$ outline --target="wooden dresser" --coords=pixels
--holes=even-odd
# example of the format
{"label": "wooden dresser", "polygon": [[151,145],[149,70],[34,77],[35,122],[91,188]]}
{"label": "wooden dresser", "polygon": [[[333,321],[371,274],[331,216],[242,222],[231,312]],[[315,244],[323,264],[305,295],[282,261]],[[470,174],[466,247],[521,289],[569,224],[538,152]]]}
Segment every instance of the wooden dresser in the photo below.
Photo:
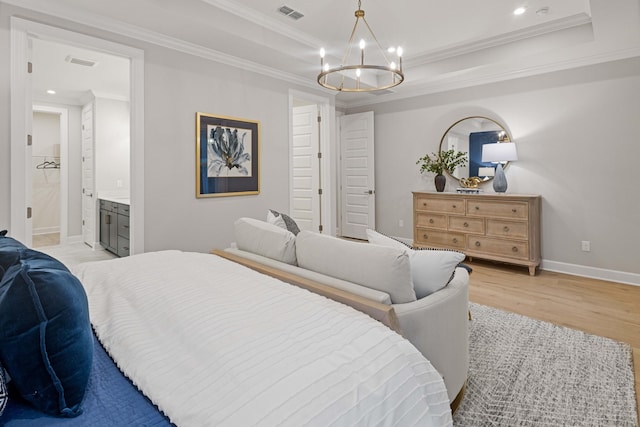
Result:
{"label": "wooden dresser", "polygon": [[541,197],[537,195],[497,194],[469,194],[426,192],[413,192],[414,218],[414,247],[434,247],[456,249],[464,252],[467,256],[528,266],[530,275],[534,275],[541,261],[540,250],[540,227]]}

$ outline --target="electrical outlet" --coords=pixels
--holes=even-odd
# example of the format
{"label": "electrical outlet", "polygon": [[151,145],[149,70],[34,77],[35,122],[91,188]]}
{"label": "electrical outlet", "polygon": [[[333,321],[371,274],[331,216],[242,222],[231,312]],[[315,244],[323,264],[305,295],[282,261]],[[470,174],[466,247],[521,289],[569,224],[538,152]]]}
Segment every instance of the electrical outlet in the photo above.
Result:
{"label": "electrical outlet", "polygon": [[398,223],[399,227],[404,227],[404,222],[401,218]]}
{"label": "electrical outlet", "polygon": [[581,241],[581,247],[582,251],[589,252],[590,252],[590,241]]}

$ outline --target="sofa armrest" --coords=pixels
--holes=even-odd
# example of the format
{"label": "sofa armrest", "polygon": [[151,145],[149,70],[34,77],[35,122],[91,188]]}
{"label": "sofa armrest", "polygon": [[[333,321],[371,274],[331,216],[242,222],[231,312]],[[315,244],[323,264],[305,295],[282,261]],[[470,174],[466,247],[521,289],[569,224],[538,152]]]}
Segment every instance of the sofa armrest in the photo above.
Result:
{"label": "sofa armrest", "polygon": [[408,339],[432,364],[443,376],[450,400],[453,401],[462,388],[467,378],[469,358],[468,349],[468,303],[469,273],[463,268],[456,268],[454,276],[446,287],[417,301],[403,304],[393,304],[404,337]]}

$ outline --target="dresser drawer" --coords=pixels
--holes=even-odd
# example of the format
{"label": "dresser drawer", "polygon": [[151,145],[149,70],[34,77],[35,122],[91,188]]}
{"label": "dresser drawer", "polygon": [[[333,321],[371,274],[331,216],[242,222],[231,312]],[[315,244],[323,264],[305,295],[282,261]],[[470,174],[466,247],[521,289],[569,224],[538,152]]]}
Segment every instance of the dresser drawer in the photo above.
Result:
{"label": "dresser drawer", "polygon": [[467,236],[468,240],[468,247],[470,251],[479,251],[483,253],[518,259],[528,259],[529,257],[528,243],[524,241],[513,241],[494,238],[475,236]]}
{"label": "dresser drawer", "polygon": [[524,222],[511,221],[491,219],[487,219],[487,230],[486,234],[489,236],[504,237],[519,239],[528,239],[528,223]]}
{"label": "dresser drawer", "polygon": [[466,213],[469,215],[522,219],[528,219],[528,204],[523,202],[506,202],[492,201],[468,200]]}
{"label": "dresser drawer", "polygon": [[415,219],[417,227],[432,228],[444,230],[448,229],[447,228],[447,221],[445,215],[438,214],[434,214],[422,212],[416,212],[416,216]]}
{"label": "dresser drawer", "polygon": [[458,231],[467,233],[484,234],[484,218],[459,217],[455,216],[452,216],[447,219],[449,219],[449,223],[448,229],[452,231]]}
{"label": "dresser drawer", "polygon": [[444,246],[459,249],[464,249],[465,245],[465,238],[464,234],[451,233],[421,228],[416,228],[416,241],[413,243],[417,246]]}
{"label": "dresser drawer", "polygon": [[465,210],[465,204],[463,199],[458,200],[454,200],[442,198],[430,197],[420,197],[418,196],[416,200],[415,207],[417,210],[434,212],[453,213],[464,214]]}

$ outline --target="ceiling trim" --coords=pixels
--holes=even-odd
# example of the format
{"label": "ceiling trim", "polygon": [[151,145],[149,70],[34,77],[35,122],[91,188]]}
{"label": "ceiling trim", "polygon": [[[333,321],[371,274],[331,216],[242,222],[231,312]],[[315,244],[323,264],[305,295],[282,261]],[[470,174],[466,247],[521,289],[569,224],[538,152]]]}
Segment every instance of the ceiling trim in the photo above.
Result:
{"label": "ceiling trim", "polygon": [[36,0],[0,0],[0,2],[42,13],[102,30],[121,35],[199,57],[273,78],[318,90],[316,82],[290,73],[260,64],[218,51],[156,32],[99,15],[79,11],[73,8],[57,6],[53,7],[49,2]]}
{"label": "ceiling trim", "polygon": [[575,27],[592,23],[591,17],[584,13],[580,13],[574,15],[514,31],[497,36],[481,39],[477,41],[467,42],[451,45],[429,51],[419,53],[404,59],[406,66],[416,66],[423,65],[482,50],[500,46],[519,41]]}
{"label": "ceiling trim", "polygon": [[304,32],[298,30],[276,19],[250,8],[229,0],[200,0],[202,1],[260,26],[264,27],[274,32],[282,35],[294,41],[303,43],[309,47],[314,49],[318,49],[323,45],[323,41],[311,36]]}
{"label": "ceiling trim", "polygon": [[453,77],[446,77],[440,80],[434,79],[429,82],[411,87],[411,94],[399,93],[380,96],[376,99],[355,101],[347,104],[347,108],[354,108],[421,96],[471,87],[545,74],[614,61],[640,57],[640,47],[631,47],[612,51],[600,52],[592,55],[553,62],[537,66],[530,66],[525,68],[509,70],[501,72],[490,72],[484,75],[465,79]]}

